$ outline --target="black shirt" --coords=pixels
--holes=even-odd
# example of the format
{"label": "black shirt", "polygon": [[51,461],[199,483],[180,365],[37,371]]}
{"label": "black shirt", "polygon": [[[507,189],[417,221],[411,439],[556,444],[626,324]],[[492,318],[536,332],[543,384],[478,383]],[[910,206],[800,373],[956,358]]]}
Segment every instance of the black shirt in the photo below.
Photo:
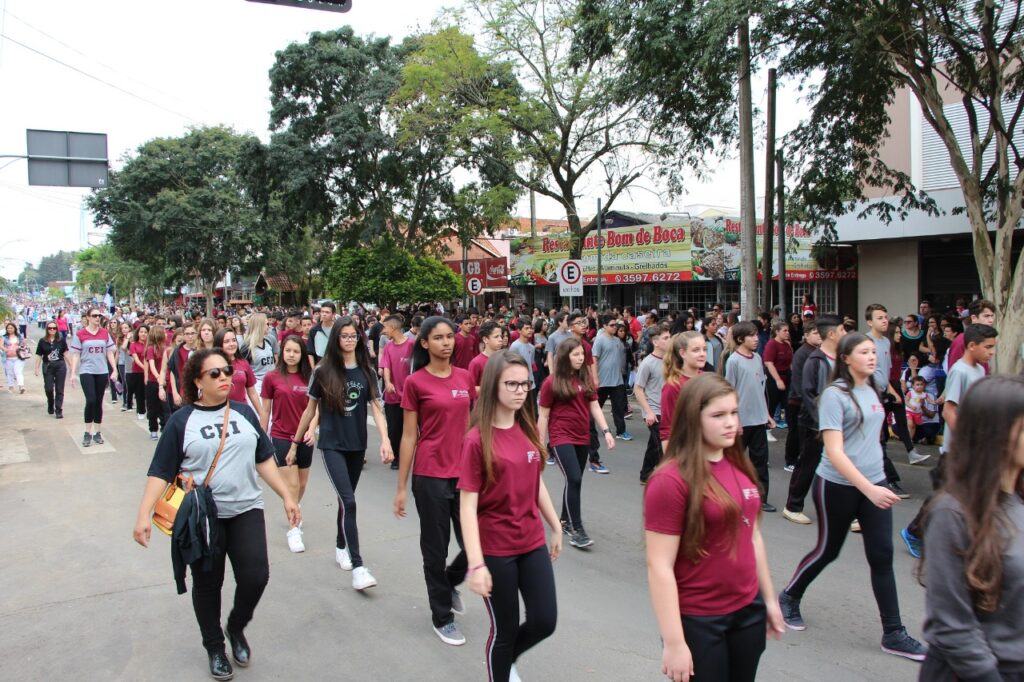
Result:
{"label": "black shirt", "polygon": [[64,361],[64,355],[68,349],[66,341],[58,335],[55,341],[51,343],[42,337],[38,342],[35,354],[41,356],[44,367],[51,362]]}
{"label": "black shirt", "polygon": [[[370,391],[370,381],[359,367],[346,368],[346,406],[339,412],[322,402],[323,390],[317,376],[323,369],[319,365],[311,378],[308,393],[309,397],[320,402],[319,447],[324,450],[335,450],[349,452],[365,451],[367,447],[367,426],[368,402],[372,397]],[[373,377],[374,385],[377,378]]]}

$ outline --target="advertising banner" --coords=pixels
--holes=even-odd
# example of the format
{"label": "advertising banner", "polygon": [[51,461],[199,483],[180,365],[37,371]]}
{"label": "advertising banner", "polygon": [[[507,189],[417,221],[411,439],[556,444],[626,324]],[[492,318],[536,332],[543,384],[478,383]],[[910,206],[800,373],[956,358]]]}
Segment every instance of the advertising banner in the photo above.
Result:
{"label": "advertising banner", "polygon": [[[695,281],[739,281],[741,260],[739,219],[734,217],[685,219],[668,225],[646,225],[602,230],[602,284],[618,284]],[[856,259],[852,249],[814,247],[815,238],[809,230],[798,224],[786,225],[786,277],[791,281],[857,279]],[[571,238],[567,232],[512,240],[510,252],[510,286],[554,285],[558,283],[558,265],[570,256]],[[597,284],[597,231],[587,235],[582,253],[585,285]],[[757,252],[760,272],[764,225],[758,224]],[[778,278],[779,254],[774,252],[773,280]]]}
{"label": "advertising banner", "polygon": [[[667,225],[645,225],[602,230],[602,284],[619,284],[653,282],[677,282],[691,279],[689,223]],[[512,241],[510,247],[510,285],[515,286],[550,285],[558,283],[558,265],[570,257],[571,238],[566,232],[544,236],[528,237]],[[584,285],[597,284],[597,231],[587,235],[581,257]]]}
{"label": "advertising banner", "polygon": [[[467,276],[480,276],[484,288],[506,288],[508,284],[508,266],[505,258],[485,258],[481,259],[467,259]],[[462,275],[462,260],[449,260],[444,262],[457,274]]]}

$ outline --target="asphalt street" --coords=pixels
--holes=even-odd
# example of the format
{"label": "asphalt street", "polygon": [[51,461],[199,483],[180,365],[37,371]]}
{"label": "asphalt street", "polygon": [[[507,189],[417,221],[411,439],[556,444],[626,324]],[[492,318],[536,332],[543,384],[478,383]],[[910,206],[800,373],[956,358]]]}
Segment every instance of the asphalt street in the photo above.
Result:
{"label": "asphalt street", "polygon": [[[31,376],[32,360],[26,366],[26,394],[0,393],[0,503],[4,515],[0,540],[0,656],[9,680],[208,680],[207,664],[188,595],[175,595],[168,538],[155,532],[149,550],[134,544],[131,533],[153,447],[146,424],[106,401],[103,428],[106,445],[81,449],[83,396],[69,386],[62,422],[47,416],[41,378]],[[489,621],[481,598],[463,590],[469,612],[457,619],[469,642],[460,648],[443,644],[431,629],[418,545],[418,524],[410,496],[408,518],[399,521],[390,512],[396,474],[378,461],[378,435],[371,425],[369,460],[357,492],[362,555],[380,584],[364,594],[351,589],[351,575],[334,564],[336,503],[320,460],[315,458],[308,492],[303,502],[306,553],[290,554],[285,541],[287,526],[279,499],[266,487],[267,528],[271,568],[270,584],[246,633],[253,650],[252,667],[235,671],[237,680],[486,680],[484,653]],[[647,434],[637,412],[629,424],[639,437],[602,454],[611,474],[584,476],[583,520],[596,545],[585,551],[567,546],[555,567],[559,614],[557,632],[522,658],[518,667],[523,680],[660,680],[660,642],[646,587],[641,508],[643,489],[637,478]],[[760,665],[759,679],[773,681],[916,681],[919,665],[880,651],[881,631],[859,535],[851,535],[842,555],[809,590],[802,604],[808,629],[769,643]],[[796,526],[776,514],[765,514],[762,525],[777,590],[814,543],[816,526]],[[925,594],[914,578],[915,563],[896,536],[895,571],[903,616],[911,634],[920,638]],[[911,519],[928,489],[927,467],[909,467],[897,443],[888,447],[912,496],[894,509],[897,530]],[[782,431],[775,431],[781,442],[772,445],[771,501],[781,508],[789,475],[782,470]],[[563,481],[556,467],[548,467],[543,478],[557,500]],[[233,588],[229,569],[224,591],[226,620]]]}

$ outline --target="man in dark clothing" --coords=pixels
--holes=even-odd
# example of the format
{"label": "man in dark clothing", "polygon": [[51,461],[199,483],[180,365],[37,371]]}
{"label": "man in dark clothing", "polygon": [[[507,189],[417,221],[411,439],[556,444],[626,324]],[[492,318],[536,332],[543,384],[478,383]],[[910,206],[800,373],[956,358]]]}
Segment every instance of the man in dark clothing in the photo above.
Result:
{"label": "man in dark clothing", "polygon": [[803,368],[809,355],[821,345],[821,337],[813,322],[804,323],[803,342],[794,354],[791,367],[791,377],[786,414],[789,419],[785,455],[785,467],[787,471],[793,472],[799,459],[801,444],[800,417],[802,398],[801,392]]}
{"label": "man in dark clothing", "polygon": [[822,447],[818,427],[818,398],[827,386],[835,361],[839,341],[847,332],[841,320],[837,316],[823,315],[814,322],[822,341],[820,347],[809,353],[802,368],[800,385],[801,405],[799,416],[801,439],[800,455],[790,480],[789,495],[783,514],[786,519],[805,526],[812,521],[803,512],[804,502],[822,455]]}

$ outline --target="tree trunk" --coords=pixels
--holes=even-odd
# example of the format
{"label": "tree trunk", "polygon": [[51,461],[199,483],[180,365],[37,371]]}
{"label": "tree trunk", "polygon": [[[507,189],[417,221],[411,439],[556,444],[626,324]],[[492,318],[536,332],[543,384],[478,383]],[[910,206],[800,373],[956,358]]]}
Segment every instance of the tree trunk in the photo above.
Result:
{"label": "tree trunk", "polygon": [[574,238],[570,250],[570,259],[581,259],[585,237],[582,233],[582,228],[580,219],[574,208],[567,210],[567,220],[569,223],[569,234]]}
{"label": "tree trunk", "polygon": [[751,91],[749,24],[746,16],[739,25],[739,81],[738,85],[739,99],[740,184],[741,196],[740,206],[741,222],[741,314],[744,320],[753,320],[756,314],[757,275],[756,260],[756,228],[755,207],[752,98]]}
{"label": "tree trunk", "polygon": [[213,300],[215,280],[204,279],[204,293],[206,308],[206,318],[213,318]]}

